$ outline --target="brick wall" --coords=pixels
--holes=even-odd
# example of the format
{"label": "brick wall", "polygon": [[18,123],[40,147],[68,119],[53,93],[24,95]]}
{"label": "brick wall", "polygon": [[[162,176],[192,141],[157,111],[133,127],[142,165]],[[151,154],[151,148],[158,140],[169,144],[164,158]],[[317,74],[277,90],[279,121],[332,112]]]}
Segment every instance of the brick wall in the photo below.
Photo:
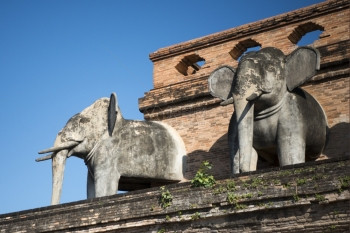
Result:
{"label": "brick wall", "polygon": [[211,188],[192,188],[189,182],[166,186],[172,197],[168,207],[162,207],[160,203],[162,192],[159,187],[132,192],[125,194],[93,199],[1,215],[0,216],[0,233],[15,232],[119,232],[127,233],[156,232],[298,232],[350,232],[350,200],[349,177],[350,162],[349,158],[339,158],[280,168],[269,169],[251,173],[241,174],[231,179],[217,181],[216,185]]}
{"label": "brick wall", "polygon": [[[349,143],[350,139],[349,113],[350,101],[349,75],[350,33],[350,18],[349,1],[328,1],[259,21],[161,49],[151,54],[150,58],[154,65],[153,78],[154,88],[146,93],[144,97],[139,99],[139,106],[146,120],[161,120],[171,125],[177,130],[184,140],[188,154],[187,167],[185,177],[190,179],[198,168],[201,161],[208,158],[214,165],[216,177],[224,178],[229,176],[229,160],[227,138],[228,123],[233,111],[233,106],[220,107],[219,100],[209,95],[207,80],[209,74],[220,65],[226,64],[236,67],[238,63],[237,59],[247,48],[259,45],[263,47],[275,46],[287,54],[297,48],[296,44],[305,33],[316,30],[323,31],[319,38],[311,45],[318,48],[321,54],[321,69],[314,78],[302,87],[311,94],[320,102],[326,113],[330,130],[329,143],[320,159],[350,155]],[[205,60],[205,64],[201,67],[189,66],[197,61]],[[267,164],[259,163],[259,167],[263,167]]]}

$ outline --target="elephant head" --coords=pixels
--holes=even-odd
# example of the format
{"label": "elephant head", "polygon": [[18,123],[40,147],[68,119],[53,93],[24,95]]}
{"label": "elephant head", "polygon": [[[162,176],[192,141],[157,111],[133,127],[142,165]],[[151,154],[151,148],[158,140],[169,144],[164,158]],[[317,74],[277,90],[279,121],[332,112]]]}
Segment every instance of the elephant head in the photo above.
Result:
{"label": "elephant head", "polygon": [[79,113],[70,118],[62,130],[58,134],[55,140],[53,147],[40,151],[39,154],[48,153],[52,152],[52,154],[36,159],[37,162],[49,159],[52,159],[52,174],[53,178],[52,187],[52,195],[51,204],[58,204],[60,199],[66,159],[71,156],[76,156],[85,160],[87,156],[93,149],[97,142],[108,136],[107,131],[110,135],[112,133],[115,121],[117,115],[121,116],[119,107],[116,107],[115,102],[116,97],[113,93],[112,95],[114,102],[109,100],[108,98],[102,98],[96,101],[90,106]]}
{"label": "elephant head", "polygon": [[252,170],[251,166],[254,152],[253,145],[253,139],[254,121],[271,116],[280,109],[288,94],[293,92],[299,86],[311,78],[319,68],[320,62],[320,57],[318,51],[309,47],[300,47],[286,57],[279,49],[268,47],[260,50],[261,51],[247,53],[240,61],[236,70],[229,66],[223,66],[213,71],[209,78],[209,89],[212,96],[225,100],[220,105],[226,105],[233,102],[235,111],[235,116],[238,138],[240,171],[248,171]]}

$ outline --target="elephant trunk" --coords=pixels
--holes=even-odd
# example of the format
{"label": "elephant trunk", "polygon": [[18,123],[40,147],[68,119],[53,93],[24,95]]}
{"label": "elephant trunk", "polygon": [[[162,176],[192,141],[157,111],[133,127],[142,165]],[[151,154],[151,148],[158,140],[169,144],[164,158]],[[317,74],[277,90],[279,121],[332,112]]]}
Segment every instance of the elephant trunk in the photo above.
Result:
{"label": "elephant trunk", "polygon": [[255,158],[253,147],[253,134],[254,112],[254,106],[252,102],[245,99],[246,98],[241,98],[234,101],[234,105],[236,113],[238,128],[239,154],[240,152],[239,161],[239,168],[240,172],[245,172],[257,169],[252,167],[256,162],[252,160],[256,159]]}
{"label": "elephant trunk", "polygon": [[65,166],[66,160],[68,153],[68,151],[69,150],[65,149],[54,153],[52,157],[52,178],[53,176],[52,185],[52,194],[51,205],[59,204],[60,200],[61,193],[63,180]]}

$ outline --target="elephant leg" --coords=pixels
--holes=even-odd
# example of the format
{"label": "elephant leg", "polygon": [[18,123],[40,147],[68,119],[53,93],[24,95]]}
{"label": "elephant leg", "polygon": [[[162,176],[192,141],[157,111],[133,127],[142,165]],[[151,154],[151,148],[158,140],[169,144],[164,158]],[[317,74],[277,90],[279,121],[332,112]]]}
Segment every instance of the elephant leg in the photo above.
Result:
{"label": "elephant leg", "polygon": [[[232,174],[239,174],[240,172],[240,168],[241,164],[240,159],[240,153],[238,141],[238,137],[229,137],[229,139],[232,139],[228,141],[232,143],[233,144],[229,145],[230,149],[231,169]],[[258,155],[255,149],[253,148],[250,162],[249,167],[249,171],[256,171],[257,167]]]}
{"label": "elephant leg", "polygon": [[89,172],[91,171],[88,171],[87,178],[87,198],[90,199],[94,198],[95,196],[95,188],[94,179],[91,173]]}
{"label": "elephant leg", "polygon": [[117,193],[119,180],[120,178],[120,174],[117,167],[117,160],[116,156],[107,149],[101,151],[101,154],[96,154],[94,169],[94,177],[95,191],[96,197],[100,197],[104,196],[113,195]]}
{"label": "elephant leg", "polygon": [[95,169],[95,175],[94,179],[95,183],[95,191],[96,197],[100,197],[104,196],[113,195],[117,193],[120,176],[118,170],[113,168],[115,166],[111,166],[103,169]]}
{"label": "elephant leg", "polygon": [[239,149],[238,136],[237,123],[235,113],[231,116],[228,132],[228,143],[229,147],[230,163],[231,173],[232,175],[241,173],[240,172],[240,158]]}
{"label": "elephant leg", "polygon": [[257,167],[258,155],[255,149],[253,148],[252,150],[252,154],[250,164],[250,171],[256,171]]}
{"label": "elephant leg", "polygon": [[305,141],[302,136],[301,134],[293,134],[293,135],[278,137],[278,155],[280,166],[292,165],[293,164],[304,163],[305,161]]}

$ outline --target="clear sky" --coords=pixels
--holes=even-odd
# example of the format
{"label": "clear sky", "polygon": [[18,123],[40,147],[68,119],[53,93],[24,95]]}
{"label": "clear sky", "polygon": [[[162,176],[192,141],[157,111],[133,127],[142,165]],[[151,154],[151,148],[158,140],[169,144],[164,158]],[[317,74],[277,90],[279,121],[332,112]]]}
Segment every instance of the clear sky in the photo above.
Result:
{"label": "clear sky", "polygon": [[[132,119],[144,119],[138,108],[138,99],[152,88],[152,63],[149,59],[149,54],[161,48],[221,31],[320,2],[320,0],[250,0],[246,1],[224,0],[142,0],[98,0],[0,0],[0,138],[0,214],[46,206],[50,204],[51,194],[51,161],[37,163],[38,151],[52,146],[56,135],[70,117],[79,112],[99,98],[109,96],[112,91],[117,93],[121,109],[125,118]],[[87,170],[82,160],[72,157],[67,160],[61,203],[76,201],[86,199],[86,176]]]}

